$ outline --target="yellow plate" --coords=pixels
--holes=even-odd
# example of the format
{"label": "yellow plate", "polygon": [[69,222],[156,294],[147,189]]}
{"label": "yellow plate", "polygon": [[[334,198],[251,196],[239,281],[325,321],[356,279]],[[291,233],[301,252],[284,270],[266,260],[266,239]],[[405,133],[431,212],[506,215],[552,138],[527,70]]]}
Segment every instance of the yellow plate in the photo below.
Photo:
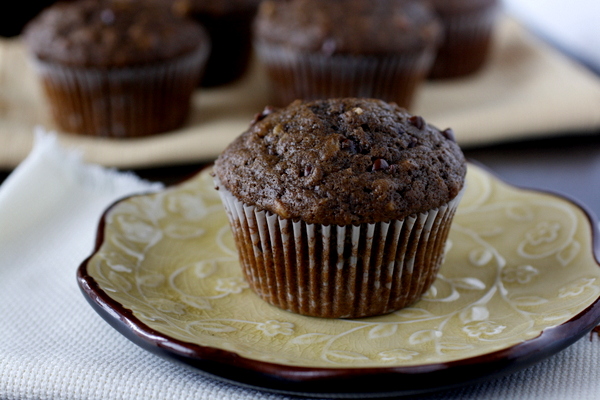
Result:
{"label": "yellow plate", "polygon": [[412,394],[457,385],[521,368],[559,351],[590,331],[600,321],[600,270],[596,256],[594,227],[588,215],[572,202],[558,196],[510,187],[481,168],[469,163],[466,192],[456,215],[446,250],[446,260],[435,283],[420,302],[406,309],[384,316],[353,320],[312,318],[290,313],[268,305],[254,294],[243,279],[228,222],[207,169],[188,181],[158,193],[131,197],[118,202],[107,211],[100,226],[96,252],[80,266],[78,277],[82,290],[95,309],[122,333],[144,348],[230,381],[278,392],[335,397]]}

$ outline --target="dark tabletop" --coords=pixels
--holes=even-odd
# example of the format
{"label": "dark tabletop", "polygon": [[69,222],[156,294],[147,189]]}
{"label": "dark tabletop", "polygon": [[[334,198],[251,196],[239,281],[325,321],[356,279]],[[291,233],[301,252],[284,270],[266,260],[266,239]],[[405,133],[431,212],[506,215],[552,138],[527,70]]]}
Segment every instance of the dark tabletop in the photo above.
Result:
{"label": "dark tabletop", "polygon": [[566,134],[559,138],[530,141],[466,150],[465,153],[467,157],[486,166],[503,180],[514,185],[538,189],[547,190],[568,196],[580,202],[596,215],[596,221],[600,215],[600,131],[590,135]]}

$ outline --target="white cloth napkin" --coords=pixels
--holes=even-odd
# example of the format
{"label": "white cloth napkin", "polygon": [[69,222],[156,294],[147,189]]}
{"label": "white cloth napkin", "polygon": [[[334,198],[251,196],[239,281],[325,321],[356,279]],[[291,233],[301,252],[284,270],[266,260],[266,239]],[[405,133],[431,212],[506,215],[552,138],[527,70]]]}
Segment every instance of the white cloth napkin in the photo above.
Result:
{"label": "white cloth napkin", "polygon": [[[84,164],[77,153],[61,148],[52,134],[37,132],[33,151],[0,187],[0,399],[145,399],[201,399],[281,400],[289,397],[243,388],[206,377],[144,351],[113,329],[94,312],[78,289],[75,276],[76,268],[92,250],[98,221],[104,209],[117,199],[132,193],[160,190],[162,186],[139,180],[136,176],[119,173],[94,165]],[[425,399],[505,399],[583,400],[600,398],[600,338],[585,337],[558,355],[520,372],[487,383],[421,397]]]}

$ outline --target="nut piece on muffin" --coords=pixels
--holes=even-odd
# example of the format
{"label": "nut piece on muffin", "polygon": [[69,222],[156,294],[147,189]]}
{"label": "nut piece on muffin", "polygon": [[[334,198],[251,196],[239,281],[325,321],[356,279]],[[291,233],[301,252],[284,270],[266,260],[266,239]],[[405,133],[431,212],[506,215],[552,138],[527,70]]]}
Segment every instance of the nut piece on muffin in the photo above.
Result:
{"label": "nut piece on muffin", "polygon": [[297,99],[308,100],[339,97],[356,97],[377,98],[395,102],[402,107],[409,108],[417,90],[428,74],[442,37],[441,23],[431,8],[420,0],[357,0],[335,1],[309,0],[266,0],[261,3],[254,25],[254,41],[258,57],[265,66],[272,85],[275,105],[284,106]]}
{"label": "nut piece on muffin", "polygon": [[25,27],[24,36],[35,69],[40,78],[55,121],[61,130],[93,136],[118,137],[132,137],[145,136],[175,129],[183,124],[189,112],[192,93],[197,86],[210,49],[210,43],[202,27],[196,22],[174,14],[166,7],[151,3],[123,0],[83,0],[75,2],[59,2],[47,8]]}
{"label": "nut piece on muffin", "polygon": [[492,43],[494,29],[500,12],[500,0],[433,0],[432,4],[444,27],[444,39],[438,51],[435,62],[429,75],[429,79],[443,79],[463,77],[476,73],[484,66],[489,54]]}
{"label": "nut piece on muffin", "polygon": [[453,216],[461,196],[466,170],[465,159],[450,130],[441,131],[396,105],[375,99],[341,98],[307,102],[297,101],[282,109],[267,108],[256,117],[250,128],[230,144],[217,159],[214,166],[215,181],[228,214],[245,276],[253,290],[266,301],[283,309],[310,316],[355,318],[384,314],[403,308],[417,301],[432,283],[442,262],[445,243]]}

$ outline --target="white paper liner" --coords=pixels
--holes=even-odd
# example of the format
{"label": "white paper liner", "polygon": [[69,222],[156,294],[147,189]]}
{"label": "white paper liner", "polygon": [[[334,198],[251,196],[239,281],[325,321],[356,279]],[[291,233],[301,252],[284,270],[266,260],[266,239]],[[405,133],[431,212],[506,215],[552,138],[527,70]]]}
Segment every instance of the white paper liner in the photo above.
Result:
{"label": "white paper liner", "polygon": [[264,64],[270,78],[274,100],[277,105],[284,106],[297,99],[312,100],[323,98],[352,97],[378,98],[390,102],[395,102],[402,107],[409,108],[416,91],[429,72],[435,56],[435,52],[433,47],[410,53],[385,55],[368,55],[360,56],[337,54],[332,55],[303,53],[291,50],[284,47],[256,42],[255,48],[260,59]]}
{"label": "white paper liner", "polygon": [[405,307],[417,301],[432,284],[443,261],[444,249],[451,222],[463,192],[450,202],[433,210],[396,221],[346,226],[311,224],[280,217],[274,214],[240,202],[216,180],[217,186],[231,225],[244,274],[251,288],[262,298],[271,304],[286,310],[305,315],[334,318],[354,318],[385,314]]}
{"label": "white paper liner", "polygon": [[191,97],[199,81],[209,53],[209,46],[201,45],[198,50],[176,59],[149,65],[106,69],[69,67],[32,58],[31,62],[41,80],[54,120],[61,129],[70,132],[109,137],[132,137],[148,135],[174,129],[183,123],[189,111]]}

